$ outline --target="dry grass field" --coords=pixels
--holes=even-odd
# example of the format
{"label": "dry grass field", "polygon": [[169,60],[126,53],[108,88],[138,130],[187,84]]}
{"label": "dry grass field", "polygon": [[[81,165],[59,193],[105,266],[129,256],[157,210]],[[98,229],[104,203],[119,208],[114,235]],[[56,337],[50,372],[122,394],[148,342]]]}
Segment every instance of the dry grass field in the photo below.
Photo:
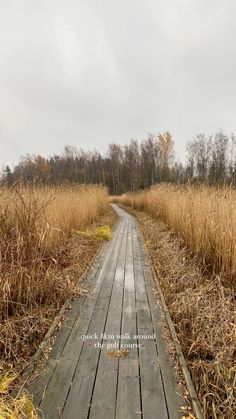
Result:
{"label": "dry grass field", "polygon": [[[93,229],[98,226],[96,222],[106,215],[109,210],[107,192],[105,188],[97,186],[67,186],[61,187],[34,187],[0,188],[0,195],[0,352],[0,412],[7,409],[3,402],[9,385],[15,377],[13,370],[20,371],[37,347],[56,313],[60,308],[65,300],[74,292],[75,283],[95,252],[99,245],[97,240],[92,237],[79,237],[74,233],[79,230]],[[73,276],[71,267],[72,263],[76,263],[75,276]],[[5,412],[6,417],[11,417],[9,413]],[[66,274],[62,274],[66,268]],[[19,401],[25,406],[25,402]]]}
{"label": "dry grass field", "polygon": [[1,252],[0,273],[1,277],[0,288],[0,315],[3,320],[19,312],[33,308],[39,304],[49,304],[51,299],[55,299],[57,292],[54,281],[50,274],[50,268],[57,263],[55,253],[71,236],[74,230],[82,229],[93,222],[108,209],[107,193],[105,189],[97,187],[69,187],[62,188],[17,189],[13,190],[5,189],[0,190],[0,248]]}
{"label": "dry grass field", "polygon": [[221,189],[202,187],[160,185],[154,187],[147,191],[125,194],[120,197],[115,197],[113,201],[119,202],[134,209],[134,213],[139,219],[147,245],[173,320],[199,396],[206,418],[223,419],[233,419],[236,414],[235,394],[236,382],[236,316],[235,301],[236,277],[236,191],[230,188]]}
{"label": "dry grass field", "polygon": [[125,194],[119,197],[119,202],[123,203],[137,209],[145,211],[154,217],[160,219],[171,227],[173,231],[182,236],[187,246],[199,255],[205,267],[210,269],[216,273],[222,273],[229,286],[236,286],[236,190],[229,188],[219,188],[219,189],[204,187],[182,187],[163,185],[151,188],[149,191]]}

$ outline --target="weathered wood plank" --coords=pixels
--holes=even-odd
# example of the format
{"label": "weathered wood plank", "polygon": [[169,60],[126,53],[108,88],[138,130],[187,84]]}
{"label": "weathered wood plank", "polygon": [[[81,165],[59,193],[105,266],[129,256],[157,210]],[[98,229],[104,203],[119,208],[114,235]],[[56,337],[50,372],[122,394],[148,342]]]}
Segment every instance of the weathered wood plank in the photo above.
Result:
{"label": "weathered wood plank", "polygon": [[[100,351],[94,348],[94,341],[90,344],[84,344],[78,364],[77,364],[70,391],[67,398],[65,407],[63,411],[63,417],[67,419],[78,417],[78,408],[80,419],[87,418],[90,408],[94,383],[97,371],[97,366],[99,361]],[[115,274],[122,242],[125,226],[123,223],[122,228],[122,233],[119,238],[119,242],[116,244],[114,256],[108,268],[105,272],[100,294],[98,296],[94,312],[87,333],[91,335],[97,333],[98,337],[104,332],[107,315],[111,297]],[[102,339],[98,339],[98,342],[102,343]]]}
{"label": "weathered wood plank", "polygon": [[[168,419],[168,414],[163,384],[159,358],[157,352],[156,339],[141,340],[141,339],[137,341],[143,346],[139,350],[141,387],[142,403],[142,411],[144,419],[154,418],[157,411],[161,419]],[[136,226],[134,226],[133,233],[134,259],[135,288],[136,294],[137,320],[137,325],[138,335],[148,335],[153,336],[155,332],[151,317],[150,308],[147,297],[146,286],[143,273],[140,251],[140,247],[138,242]]]}
{"label": "weathered wood plank", "polygon": [[[115,418],[116,395],[117,387],[118,358],[109,358],[106,349],[101,350],[97,374],[89,418],[92,419],[97,419],[102,416],[105,419],[111,419]],[[117,266],[108,314],[105,329],[105,333],[107,336],[111,335],[115,338],[108,338],[102,340],[105,345],[110,344],[110,351],[119,349],[119,338],[115,337],[121,334],[121,320],[122,310],[123,288],[125,268],[126,250],[127,236],[128,230],[126,226],[128,221],[126,219],[125,224],[125,230],[124,234]]]}
{"label": "weathered wood plank", "polygon": [[139,246],[141,254],[141,258],[147,293],[149,303],[152,322],[154,326],[154,330],[156,335],[156,340],[158,355],[160,363],[161,371],[169,417],[171,419],[175,419],[182,418],[182,414],[180,408],[183,403],[180,396],[180,393],[175,376],[174,365],[169,354],[166,341],[164,335],[164,331],[162,311],[161,306],[159,302],[155,302],[153,292],[153,286],[152,273],[147,254],[143,241],[142,235],[137,225],[137,228]]}
{"label": "weathered wood plank", "polygon": [[[86,299],[86,295],[75,299],[71,303],[71,307],[66,313],[66,317],[64,325],[58,333],[49,357],[48,361],[45,363],[44,368],[40,375],[40,379],[34,380],[27,388],[30,394],[34,394],[33,395],[34,406],[38,407],[42,399],[44,393],[48,385],[52,375],[55,368],[68,339],[79,313]],[[83,283],[83,287],[91,290],[92,292],[92,286],[93,282],[96,282],[96,278],[99,274],[101,270],[103,258],[104,258],[108,251],[108,246],[107,244],[100,250],[102,250],[95,260],[92,266]]]}
{"label": "weathered wood plank", "polygon": [[[126,358],[119,359],[117,398],[116,419],[131,418],[129,419],[141,417],[140,387],[138,351],[137,348],[129,349],[129,356]],[[134,278],[133,259],[132,238],[131,221],[129,216],[128,234],[125,271],[124,284],[123,310],[122,319],[122,326],[121,328],[123,336],[126,333],[130,334],[130,337],[137,334],[137,332],[135,298],[135,289]],[[137,344],[137,339],[124,339],[121,344]]]}
{"label": "weathered wood plank", "polygon": [[[103,263],[102,268],[98,276],[95,287],[91,296],[87,298],[80,313],[75,322],[65,346],[54,371],[43,399],[39,407],[44,413],[45,418],[57,418],[59,413],[61,413],[64,406],[74,373],[83,345],[81,335],[87,335],[91,320],[103,283],[103,278],[115,262],[117,257],[118,248],[117,244],[120,240],[120,232],[124,230],[122,225],[120,225],[117,230],[114,238],[108,251],[108,255]],[[101,287],[97,286],[97,282],[101,284]]]}

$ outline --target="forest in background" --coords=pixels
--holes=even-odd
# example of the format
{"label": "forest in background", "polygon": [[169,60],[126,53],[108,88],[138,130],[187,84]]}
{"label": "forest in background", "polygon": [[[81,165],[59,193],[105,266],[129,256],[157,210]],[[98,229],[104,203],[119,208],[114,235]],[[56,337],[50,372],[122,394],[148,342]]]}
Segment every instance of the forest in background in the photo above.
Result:
{"label": "forest in background", "polygon": [[7,165],[4,169],[2,175],[2,183],[9,185],[19,182],[23,184],[50,185],[73,184],[77,183],[90,184],[100,184],[108,187],[110,193],[117,195],[129,191],[135,191],[147,188],[154,184],[164,182],[182,184],[189,182],[194,183],[204,182],[210,185],[236,185],[236,138],[233,134],[229,136],[220,131],[210,137],[200,133],[192,140],[187,143],[186,150],[186,162],[183,163],[175,159],[174,141],[170,132],[156,135],[149,134],[147,139],[140,141],[133,139],[123,146],[114,143],[110,144],[104,156],[97,151],[85,151],[74,146],[67,145],[61,154],[46,158],[40,155],[27,155],[21,158],[18,164],[12,169]]}

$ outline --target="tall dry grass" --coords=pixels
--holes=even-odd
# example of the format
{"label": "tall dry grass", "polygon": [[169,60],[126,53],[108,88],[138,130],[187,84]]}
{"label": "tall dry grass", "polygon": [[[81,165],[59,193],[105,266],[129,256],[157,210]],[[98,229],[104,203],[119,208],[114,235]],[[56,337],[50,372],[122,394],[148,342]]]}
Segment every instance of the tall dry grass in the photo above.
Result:
{"label": "tall dry grass", "polygon": [[127,193],[118,198],[119,202],[126,204],[136,209],[143,210],[147,212],[156,218],[159,218],[171,227],[176,233],[182,237],[188,247],[200,256],[201,260],[206,268],[210,268],[214,273],[223,273],[225,279],[229,285],[236,285],[236,191],[231,188],[218,188],[162,185],[152,187],[150,190],[133,193]]}
{"label": "tall dry grass", "polygon": [[60,251],[73,234],[73,230],[83,229],[107,211],[109,207],[106,188],[97,186],[65,186],[61,187],[21,188],[0,188],[0,321],[1,325],[0,334],[0,356],[3,361],[16,365],[20,354],[27,359],[31,349],[30,345],[34,348],[42,330],[42,324],[45,320],[45,310],[53,313],[63,302],[68,294],[68,285],[64,278],[60,277]]}
{"label": "tall dry grass", "polygon": [[[217,189],[205,187],[200,187],[161,185],[146,191],[125,194],[120,197],[116,197],[112,200],[142,211],[136,213],[142,226],[159,280],[185,356],[187,360],[206,419],[234,419],[236,414],[236,324],[235,294],[236,282],[236,191],[230,188]],[[151,214],[148,218],[145,213]]]}

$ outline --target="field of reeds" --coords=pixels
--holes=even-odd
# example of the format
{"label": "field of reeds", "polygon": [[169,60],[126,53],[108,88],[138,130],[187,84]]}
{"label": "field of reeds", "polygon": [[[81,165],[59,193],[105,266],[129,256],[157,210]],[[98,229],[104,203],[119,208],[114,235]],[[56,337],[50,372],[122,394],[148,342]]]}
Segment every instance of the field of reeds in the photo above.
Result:
{"label": "field of reeds", "polygon": [[139,220],[173,321],[185,356],[187,360],[198,395],[206,418],[223,419],[233,419],[236,414],[235,394],[236,384],[236,316],[235,301],[236,279],[236,190],[229,188],[218,188],[163,185],[153,186],[150,190],[125,194],[112,200],[134,209]]}
{"label": "field of reeds", "polygon": [[[1,387],[4,380],[5,373],[11,369],[20,371],[37,347],[56,313],[68,297],[74,285],[69,276],[60,275],[65,263],[68,241],[73,239],[76,230],[85,230],[108,211],[107,189],[97,186],[71,186],[67,185],[59,187],[24,187],[0,188],[0,331],[0,405],[1,403]],[[89,257],[91,252],[86,247],[88,238],[81,238],[84,254]]]}
{"label": "field of reeds", "polygon": [[187,246],[199,255],[205,267],[209,268],[216,273],[223,273],[225,278],[230,286],[236,286],[236,190],[229,188],[187,187],[185,186],[181,187],[175,186],[163,185],[161,186],[153,187],[148,191],[143,191],[136,193],[131,193],[125,194],[119,198],[120,202],[140,210],[144,210],[156,218],[159,218],[167,224],[178,234],[182,236]]}

